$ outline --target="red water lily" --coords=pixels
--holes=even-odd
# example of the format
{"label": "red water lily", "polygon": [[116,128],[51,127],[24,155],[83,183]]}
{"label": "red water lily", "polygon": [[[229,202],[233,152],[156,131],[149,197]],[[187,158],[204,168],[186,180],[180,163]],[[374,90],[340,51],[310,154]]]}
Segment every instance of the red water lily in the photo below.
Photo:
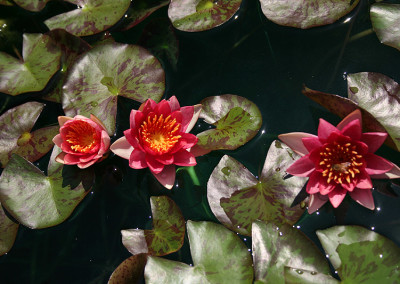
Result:
{"label": "red water lily", "polygon": [[130,116],[130,129],[124,131],[124,136],[113,143],[110,148],[112,152],[121,157],[129,160],[129,167],[136,169],[148,168],[162,185],[171,190],[175,180],[175,165],[184,166],[193,166],[197,164],[194,155],[188,151],[197,143],[198,139],[194,134],[187,133],[192,129],[198,118],[201,110],[201,105],[180,107],[178,100],[174,96],[167,100],[163,100],[157,104],[154,100],[149,99],[140,106],[139,110],[132,110]]}
{"label": "red water lily", "polygon": [[375,208],[371,190],[373,186],[370,178],[400,178],[400,168],[382,157],[373,154],[385,141],[387,134],[378,132],[362,133],[362,120],[360,111],[356,110],[343,119],[336,127],[321,118],[318,130],[318,136],[299,132],[279,135],[279,138],[302,157],[291,165],[286,171],[291,175],[309,178],[306,190],[310,197],[310,202],[308,212],[311,214],[329,200],[333,207],[338,207],[348,192],[352,198],[360,204],[372,210]]}

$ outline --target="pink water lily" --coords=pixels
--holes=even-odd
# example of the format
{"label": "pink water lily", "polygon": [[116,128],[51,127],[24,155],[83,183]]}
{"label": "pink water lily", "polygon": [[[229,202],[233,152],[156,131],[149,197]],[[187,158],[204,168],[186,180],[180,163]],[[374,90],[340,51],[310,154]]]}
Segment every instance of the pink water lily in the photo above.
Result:
{"label": "pink water lily", "polygon": [[196,165],[196,159],[189,149],[197,143],[198,139],[194,134],[187,133],[192,129],[198,118],[201,110],[201,105],[180,107],[178,100],[174,96],[167,100],[163,100],[157,104],[154,100],[149,99],[140,106],[139,110],[132,110],[130,116],[130,129],[124,131],[124,136],[113,143],[110,148],[112,152],[121,157],[129,160],[129,167],[136,169],[149,168],[152,173],[164,187],[171,189],[175,180],[175,165],[182,166],[192,166]]}
{"label": "pink water lily", "polygon": [[384,179],[400,177],[400,168],[389,161],[373,153],[384,143],[387,133],[376,132],[362,133],[362,119],[360,110],[356,110],[343,119],[336,127],[320,118],[317,136],[311,134],[298,132],[279,135],[279,138],[302,157],[291,165],[286,171],[291,175],[309,178],[306,188],[307,193],[310,194],[310,202],[308,210],[310,214],[314,212],[329,200],[333,207],[337,208],[348,193],[355,201],[369,209],[374,210],[375,206],[372,194],[372,186],[371,178]]}
{"label": "pink water lily", "polygon": [[91,114],[90,119],[80,115],[78,115],[73,118],[64,116],[59,116],[58,119],[60,127],[60,133],[53,138],[53,142],[59,147],[61,148],[62,152],[56,157],[56,161],[68,165],[76,165],[80,168],[86,168],[103,159],[103,155],[107,153],[110,145],[110,138],[105,127],[99,119],[95,116]]}

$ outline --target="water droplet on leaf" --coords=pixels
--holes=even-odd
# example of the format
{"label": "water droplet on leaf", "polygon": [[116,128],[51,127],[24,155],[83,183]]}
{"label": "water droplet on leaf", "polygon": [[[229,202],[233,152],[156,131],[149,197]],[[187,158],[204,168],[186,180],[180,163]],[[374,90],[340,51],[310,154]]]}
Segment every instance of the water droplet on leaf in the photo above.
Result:
{"label": "water droplet on leaf", "polygon": [[230,167],[225,167],[221,169],[222,173],[223,173],[228,176],[230,175],[231,171]]}

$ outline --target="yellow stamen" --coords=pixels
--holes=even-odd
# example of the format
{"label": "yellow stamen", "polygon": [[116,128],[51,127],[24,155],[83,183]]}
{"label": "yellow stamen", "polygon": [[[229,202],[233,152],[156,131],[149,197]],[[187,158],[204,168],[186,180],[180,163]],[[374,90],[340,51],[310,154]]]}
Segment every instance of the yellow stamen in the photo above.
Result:
{"label": "yellow stamen", "polygon": [[71,149],[77,152],[84,153],[88,153],[92,149],[100,142],[99,139],[100,139],[99,135],[93,127],[88,123],[82,120],[75,120],[67,126],[66,136],[66,141],[71,145]]}

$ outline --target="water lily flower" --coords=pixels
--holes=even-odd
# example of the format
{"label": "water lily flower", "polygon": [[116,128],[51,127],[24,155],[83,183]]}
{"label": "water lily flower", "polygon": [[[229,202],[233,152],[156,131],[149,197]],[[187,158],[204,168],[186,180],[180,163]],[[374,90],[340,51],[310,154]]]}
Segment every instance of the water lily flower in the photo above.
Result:
{"label": "water lily flower", "polygon": [[371,178],[386,179],[400,177],[400,168],[389,161],[373,153],[384,143],[388,133],[374,132],[362,133],[362,119],[360,110],[356,110],[343,119],[336,127],[324,120],[320,119],[317,136],[311,134],[298,132],[279,135],[280,139],[302,157],[291,165],[285,172],[295,176],[309,177],[306,190],[310,197],[310,201],[308,210],[310,214],[314,212],[329,200],[333,207],[337,208],[349,192],[350,197],[363,206],[372,210],[375,208],[372,192],[372,186]]}
{"label": "water lily flower", "polygon": [[86,168],[103,159],[103,155],[107,153],[110,145],[110,138],[105,127],[102,123],[96,116],[92,115],[88,118],[82,115],[78,115],[73,118],[59,115],[58,120],[60,127],[60,133],[53,138],[53,142],[63,151],[55,158],[57,162],[68,165],[76,165],[80,168]]}
{"label": "water lily flower", "polygon": [[196,165],[195,156],[190,152],[190,148],[196,144],[198,139],[194,134],[187,133],[192,129],[198,118],[201,110],[201,105],[181,107],[176,97],[174,96],[167,100],[163,100],[157,104],[154,100],[149,99],[140,106],[139,110],[132,110],[130,116],[130,128],[124,131],[124,136],[113,143],[110,148],[112,152],[121,157],[129,160],[129,167],[136,169],[149,168],[152,173],[161,184],[166,188],[171,189],[175,181],[175,165],[182,166],[192,166]]}

